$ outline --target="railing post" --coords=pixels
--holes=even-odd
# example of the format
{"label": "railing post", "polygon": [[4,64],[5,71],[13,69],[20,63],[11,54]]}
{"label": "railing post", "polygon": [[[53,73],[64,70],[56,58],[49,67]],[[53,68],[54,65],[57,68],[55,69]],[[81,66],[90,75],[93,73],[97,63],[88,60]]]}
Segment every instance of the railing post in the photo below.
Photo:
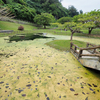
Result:
{"label": "railing post", "polygon": [[93,53],[97,52],[96,51],[96,49],[94,49]]}
{"label": "railing post", "polygon": [[86,47],[89,47],[89,43],[87,43]]}
{"label": "railing post", "polygon": [[100,61],[100,55],[99,57],[99,63]]}
{"label": "railing post", "polygon": [[73,43],[71,41],[70,45],[70,49],[72,49]]}
{"label": "railing post", "polygon": [[74,54],[77,49],[76,45],[74,48]]}
{"label": "railing post", "polygon": [[78,60],[80,58],[83,51],[83,50],[80,49],[78,57]]}

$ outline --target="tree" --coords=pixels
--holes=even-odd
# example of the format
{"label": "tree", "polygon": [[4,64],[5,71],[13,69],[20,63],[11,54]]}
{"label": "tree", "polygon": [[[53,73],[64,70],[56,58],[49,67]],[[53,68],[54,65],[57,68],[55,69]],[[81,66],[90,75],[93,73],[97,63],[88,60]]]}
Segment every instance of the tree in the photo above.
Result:
{"label": "tree", "polygon": [[100,27],[100,10],[95,11],[97,10],[95,10],[84,14],[81,14],[78,20],[79,21],[83,23],[84,27],[88,29],[88,34],[91,35],[92,30],[96,28]]}
{"label": "tree", "polygon": [[68,7],[69,15],[72,17],[79,14],[79,13],[76,8],[72,5]]}
{"label": "tree", "polygon": [[72,18],[70,17],[63,17],[59,19],[56,21],[62,24],[64,24],[66,22],[71,22],[72,20]]}
{"label": "tree", "polygon": [[3,5],[5,3],[1,0],[0,1],[0,5]]}
{"label": "tree", "polygon": [[83,14],[83,11],[81,10],[80,9],[79,14]]}
{"label": "tree", "polygon": [[54,22],[54,16],[48,13],[41,13],[41,15],[36,15],[34,19],[34,22],[39,25],[43,25],[44,27],[45,29],[47,25],[49,25],[53,20]]}
{"label": "tree", "polygon": [[34,18],[36,14],[36,10],[33,8],[28,7],[20,4],[19,3],[15,3],[12,5],[8,5],[8,7],[9,7],[11,12],[13,12],[16,17],[16,18],[29,21],[33,21],[33,17]]}
{"label": "tree", "polygon": [[64,24],[64,28],[65,28],[71,31],[71,39],[70,40],[72,41],[73,34],[77,32],[79,32],[82,27],[82,24],[80,23],[78,24],[74,22],[68,22]]}

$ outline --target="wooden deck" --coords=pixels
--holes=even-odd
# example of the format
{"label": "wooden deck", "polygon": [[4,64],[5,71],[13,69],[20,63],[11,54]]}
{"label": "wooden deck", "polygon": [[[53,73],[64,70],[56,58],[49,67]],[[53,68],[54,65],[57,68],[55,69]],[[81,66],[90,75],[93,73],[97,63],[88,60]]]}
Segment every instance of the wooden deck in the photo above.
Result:
{"label": "wooden deck", "polygon": [[81,48],[76,45],[72,43],[70,45],[70,50],[71,52],[83,66],[98,70],[100,71],[100,51],[99,53],[100,46],[95,45],[88,43],[87,44],[86,48]]}

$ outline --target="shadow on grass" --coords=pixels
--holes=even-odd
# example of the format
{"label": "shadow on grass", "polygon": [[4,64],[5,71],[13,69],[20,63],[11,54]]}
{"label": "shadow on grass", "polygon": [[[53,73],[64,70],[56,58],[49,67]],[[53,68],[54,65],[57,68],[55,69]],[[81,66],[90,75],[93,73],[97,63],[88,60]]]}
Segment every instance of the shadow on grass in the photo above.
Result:
{"label": "shadow on grass", "polygon": [[9,38],[9,42],[16,41],[16,42],[26,40],[33,40],[39,38],[55,38],[53,37],[48,37],[43,35],[43,33],[36,33],[38,34],[33,35],[35,34],[23,35],[16,35],[12,36]]}

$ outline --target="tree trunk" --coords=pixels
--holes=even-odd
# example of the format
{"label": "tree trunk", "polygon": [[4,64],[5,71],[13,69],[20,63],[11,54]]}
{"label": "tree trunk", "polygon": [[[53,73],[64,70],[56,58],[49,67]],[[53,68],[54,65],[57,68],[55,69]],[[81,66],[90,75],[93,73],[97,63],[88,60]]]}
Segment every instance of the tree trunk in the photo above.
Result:
{"label": "tree trunk", "polygon": [[74,32],[72,32],[71,35],[71,40],[70,38],[71,42],[73,37]]}
{"label": "tree trunk", "polygon": [[93,29],[94,28],[89,28],[88,36],[89,35],[91,35],[91,33]]}
{"label": "tree trunk", "polygon": [[46,29],[46,25],[44,25],[44,29]]}

